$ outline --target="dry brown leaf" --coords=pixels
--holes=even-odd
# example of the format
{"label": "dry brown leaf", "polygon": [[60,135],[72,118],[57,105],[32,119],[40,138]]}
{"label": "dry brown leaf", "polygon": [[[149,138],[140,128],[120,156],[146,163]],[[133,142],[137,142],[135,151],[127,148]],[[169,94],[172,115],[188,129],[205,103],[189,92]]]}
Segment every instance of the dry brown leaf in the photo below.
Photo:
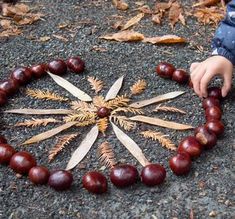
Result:
{"label": "dry brown leaf", "polygon": [[129,6],[124,0],[112,0],[113,3],[115,7],[119,10],[126,10],[130,7]]}
{"label": "dry brown leaf", "polygon": [[46,126],[50,123],[58,123],[59,121],[53,118],[49,118],[45,119],[37,119],[27,120],[23,122],[16,123],[15,126],[24,126],[31,127],[42,126]]}
{"label": "dry brown leaf", "polygon": [[141,12],[145,14],[152,14],[153,13],[149,6],[148,5],[144,5],[136,9],[137,10],[140,12]]}
{"label": "dry brown leaf", "polygon": [[39,42],[46,42],[50,40],[52,38],[48,36],[44,36],[39,38]]}
{"label": "dry brown leaf", "polygon": [[93,103],[95,107],[101,108],[102,107],[106,107],[107,105],[107,104],[103,96],[95,96],[93,99]]}
{"label": "dry brown leaf", "polygon": [[49,155],[48,157],[50,163],[58,154],[58,153],[62,151],[65,147],[66,146],[76,137],[77,137],[78,134],[67,134],[69,135],[60,136],[57,141],[56,145],[49,151]]}
{"label": "dry brown leaf", "polygon": [[135,84],[131,86],[130,91],[131,89],[131,94],[136,95],[141,94],[146,88],[147,84],[145,80],[138,80]]}
{"label": "dry brown leaf", "polygon": [[126,30],[116,33],[105,35],[98,38],[109,40],[114,40],[120,42],[127,42],[136,41],[140,41],[144,39],[144,35],[138,32],[137,32],[130,30]]}
{"label": "dry brown leaf", "polygon": [[52,36],[58,39],[64,41],[62,42],[67,42],[70,41],[66,38],[60,35],[53,34]]}
{"label": "dry brown leaf", "polygon": [[30,9],[27,5],[23,4],[17,4],[13,5],[7,4],[2,4],[2,15],[5,16],[10,17],[14,17],[15,15],[19,15],[23,16],[30,11]]}
{"label": "dry brown leaf", "polygon": [[113,168],[117,163],[115,158],[114,153],[112,149],[110,144],[106,141],[107,142],[103,142],[98,148],[97,154],[102,165],[106,166],[108,168]]}
{"label": "dry brown leaf", "polygon": [[0,24],[3,29],[7,29],[11,28],[11,21],[10,20],[2,19],[4,20],[0,20]]}
{"label": "dry brown leaf", "polygon": [[174,2],[173,2],[169,10],[169,18],[172,29],[179,20],[184,26],[185,24],[185,20],[183,14],[183,10],[180,4],[178,4],[180,3],[176,1]]}
{"label": "dry brown leaf", "polygon": [[208,7],[209,6],[213,6],[222,1],[220,0],[203,0],[193,5],[193,7],[197,7],[204,6]]}
{"label": "dry brown leaf", "polygon": [[94,124],[96,124],[96,119],[90,119],[90,120],[79,122],[76,123],[76,126],[79,127],[83,127],[88,126]]}
{"label": "dry brown leaf", "polygon": [[108,49],[101,47],[97,46],[93,46],[91,49],[91,51],[104,52],[108,51]]}
{"label": "dry brown leaf", "polygon": [[155,44],[164,44],[181,43],[186,43],[187,41],[186,39],[175,35],[164,35],[164,36],[148,37],[144,38],[143,42],[145,42]]}
{"label": "dry brown leaf", "polygon": [[32,115],[66,115],[74,112],[72,110],[62,109],[11,109],[13,110],[8,110],[3,112],[6,113],[19,114]]}
{"label": "dry brown leaf", "polygon": [[143,110],[135,108],[130,107],[126,106],[128,107],[119,107],[114,110],[112,110],[111,115],[115,115],[119,112],[129,113],[138,114],[143,114]]}
{"label": "dry brown leaf", "polygon": [[114,122],[115,124],[119,124],[124,130],[129,131],[135,128],[136,127],[136,123],[129,120],[130,119],[125,116],[121,116],[113,115],[110,117]]}
{"label": "dry brown leaf", "polygon": [[154,131],[152,130],[147,130],[149,131],[144,131],[139,134],[143,135],[145,138],[149,138],[155,141],[159,141],[161,145],[165,147],[170,150],[174,150],[175,151],[177,149],[175,145],[168,137],[169,136],[162,134],[164,133]]}
{"label": "dry brown leaf", "polygon": [[128,118],[132,121],[134,121],[141,122],[149,124],[166,128],[177,130],[186,130],[193,129],[195,128],[190,125],[187,125],[174,122],[162,120],[162,119],[150,117],[138,115],[130,118]]}
{"label": "dry brown leaf", "polygon": [[144,13],[139,13],[139,14],[135,16],[129,20],[128,19],[127,23],[120,29],[125,30],[133,26],[138,23],[139,23],[140,20],[144,17]]}
{"label": "dry brown leaf", "polygon": [[155,13],[162,12],[163,10],[163,12],[167,10],[171,7],[172,3],[172,1],[167,2],[169,3],[161,2],[157,2],[155,5]]}
{"label": "dry brown leaf", "polygon": [[106,116],[105,118],[101,118],[97,121],[97,125],[99,129],[99,131],[103,134],[105,134],[106,129],[107,131],[108,125],[108,120]]}
{"label": "dry brown leaf", "polygon": [[95,107],[93,103],[89,103],[82,101],[72,101],[71,104],[71,108],[74,110],[84,112],[93,112],[97,111],[97,108]]}
{"label": "dry brown leaf", "polygon": [[95,119],[97,115],[95,114],[97,113],[91,112],[83,112],[81,113],[76,113],[70,114],[63,118],[64,122],[68,123],[69,122],[77,121],[78,122],[82,122],[86,120],[91,120]]}
{"label": "dry brown leaf", "polygon": [[172,112],[177,113],[186,114],[186,112],[182,110],[175,107],[163,106],[159,106],[161,105],[158,106],[152,111],[156,112],[161,111],[168,112]]}
{"label": "dry brown leaf", "polygon": [[161,14],[156,14],[152,15],[152,21],[157,24],[161,24],[161,20],[162,18]]}
{"label": "dry brown leaf", "polygon": [[1,32],[0,33],[0,38],[2,38],[12,36],[14,36],[19,35],[23,32],[16,27],[11,27],[11,28],[4,30]]}
{"label": "dry brown leaf", "polygon": [[121,76],[121,77],[117,79],[111,87],[106,95],[105,99],[106,101],[116,98],[123,84],[124,76]]}
{"label": "dry brown leaf", "polygon": [[100,80],[99,80],[94,77],[88,76],[88,79],[87,79],[91,86],[91,89],[94,90],[97,95],[102,89],[104,84],[104,82]]}
{"label": "dry brown leaf", "polygon": [[129,104],[130,99],[127,97],[123,95],[122,96],[118,96],[114,99],[111,100],[107,102],[106,106],[111,109],[114,109],[120,107],[127,106],[128,102]]}

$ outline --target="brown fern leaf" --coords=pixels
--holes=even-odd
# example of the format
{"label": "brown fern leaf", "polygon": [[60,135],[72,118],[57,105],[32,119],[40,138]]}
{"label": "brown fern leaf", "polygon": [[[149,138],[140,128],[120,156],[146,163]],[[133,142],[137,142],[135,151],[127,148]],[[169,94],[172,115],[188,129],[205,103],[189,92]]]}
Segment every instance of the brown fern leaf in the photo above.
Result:
{"label": "brown fern leaf", "polygon": [[68,101],[68,98],[63,97],[59,95],[49,91],[44,91],[37,89],[27,89],[26,92],[27,95],[37,99],[44,99],[48,100],[59,101],[63,102],[64,101]]}
{"label": "brown fern leaf", "polygon": [[149,138],[155,141],[159,141],[161,145],[165,147],[170,150],[174,150],[175,151],[177,149],[174,143],[172,143],[172,141],[168,138],[167,138],[168,136],[163,134],[163,133],[150,130],[147,131],[144,131],[139,134],[143,135],[143,137],[148,138]]}
{"label": "brown fern leaf", "polygon": [[172,112],[177,113],[186,114],[186,112],[180,109],[174,107],[164,106],[159,106],[161,105],[157,106],[154,110],[154,112],[162,111],[167,112]]}
{"label": "brown fern leaf", "polygon": [[26,120],[23,122],[16,123],[15,126],[19,127],[20,126],[32,127],[41,126],[46,126],[50,123],[58,123],[59,121],[55,119],[51,118],[46,118],[48,119],[38,119]]}
{"label": "brown fern leaf", "polygon": [[96,120],[94,119],[90,119],[90,120],[79,122],[75,125],[78,127],[83,127],[91,125],[96,123]]}
{"label": "brown fern leaf", "polygon": [[102,132],[104,134],[108,127],[108,118],[106,117],[104,118],[102,118],[97,121],[97,124],[100,132]]}
{"label": "brown fern leaf", "polygon": [[86,120],[91,120],[95,118],[96,118],[97,114],[96,116],[96,113],[88,112],[82,112],[84,113],[76,114],[78,113],[70,114],[62,119],[66,122],[66,123],[75,121],[82,122]]}
{"label": "brown fern leaf", "polygon": [[138,80],[135,84],[131,86],[130,91],[131,89],[131,94],[136,95],[141,94],[146,88],[147,84],[145,80]]}
{"label": "brown fern leaf", "polygon": [[114,115],[110,117],[112,118],[110,119],[113,119],[114,123],[118,124],[124,129],[127,131],[129,131],[135,128],[136,127],[136,123],[131,121],[125,116],[118,116]]}
{"label": "brown fern leaf", "polygon": [[138,114],[142,114],[144,113],[142,109],[140,109],[129,107],[120,107],[118,108],[114,110],[113,110],[111,114],[114,115],[118,113],[119,112],[129,113]]}
{"label": "brown fern leaf", "polygon": [[106,166],[108,168],[113,168],[117,163],[115,158],[114,153],[109,143],[107,142],[103,142],[98,148],[98,149],[97,153],[100,161],[102,165]]}
{"label": "brown fern leaf", "polygon": [[96,96],[93,98],[93,102],[94,106],[98,107],[98,108],[102,107],[106,107],[107,106],[107,102],[105,100],[103,96]]}
{"label": "brown fern leaf", "polygon": [[127,106],[130,101],[131,100],[127,97],[123,95],[122,96],[118,96],[112,100],[108,101],[107,106],[108,108],[113,109],[120,107],[122,107]]}
{"label": "brown fern leaf", "polygon": [[91,89],[95,91],[96,95],[97,94],[102,90],[104,82],[103,84],[103,81],[99,80],[94,77],[92,77],[88,76],[88,79],[87,79],[91,86]]}
{"label": "brown fern leaf", "polygon": [[66,146],[76,137],[77,137],[78,134],[68,134],[70,135],[65,135],[58,138],[56,145],[49,151],[49,162],[51,162],[59,152],[63,150],[65,146]]}
{"label": "brown fern leaf", "polygon": [[97,108],[91,103],[89,103],[81,101],[72,101],[71,104],[71,108],[74,110],[84,112],[92,112],[97,111]]}

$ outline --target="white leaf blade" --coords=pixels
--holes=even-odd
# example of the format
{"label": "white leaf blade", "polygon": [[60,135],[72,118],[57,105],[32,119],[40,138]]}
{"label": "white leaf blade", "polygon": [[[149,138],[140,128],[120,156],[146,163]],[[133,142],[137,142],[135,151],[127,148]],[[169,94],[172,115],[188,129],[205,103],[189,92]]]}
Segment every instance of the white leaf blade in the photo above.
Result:
{"label": "white leaf blade", "polygon": [[62,109],[31,109],[27,108],[29,109],[15,109],[4,111],[4,113],[18,114],[33,115],[64,115],[69,114],[73,112],[72,110]]}
{"label": "white leaf blade", "polygon": [[95,125],[86,136],[79,146],[74,152],[67,165],[66,170],[70,170],[74,168],[75,166],[79,164],[89,151],[96,140],[98,136],[99,132],[97,125]]}
{"label": "white leaf blade", "polygon": [[115,82],[109,90],[105,98],[106,101],[113,99],[117,96],[123,84],[124,76],[121,76],[120,78],[115,81]]}
{"label": "white leaf blade", "polygon": [[110,121],[111,123],[115,134],[119,140],[129,151],[140,163],[143,166],[145,166],[149,164],[149,162],[138,145],[127,135],[121,130],[113,123]]}
{"label": "white leaf blade", "polygon": [[83,91],[78,88],[68,81],[57,75],[53,74],[49,72],[47,72],[51,77],[57,84],[65,89],[74,96],[79,99],[83,101],[89,102],[92,101],[92,98],[87,94]]}
{"label": "white leaf blade", "polygon": [[153,98],[146,100],[140,101],[130,104],[130,107],[137,108],[141,108],[152,104],[161,102],[176,98],[177,97],[185,93],[185,91],[174,91],[176,92],[172,92],[157,96]]}

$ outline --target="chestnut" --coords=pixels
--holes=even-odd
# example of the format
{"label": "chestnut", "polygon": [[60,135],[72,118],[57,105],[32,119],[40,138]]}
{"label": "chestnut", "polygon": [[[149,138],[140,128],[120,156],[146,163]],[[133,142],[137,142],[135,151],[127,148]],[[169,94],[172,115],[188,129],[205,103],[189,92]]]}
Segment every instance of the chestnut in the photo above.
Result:
{"label": "chestnut", "polygon": [[71,187],[73,180],[73,176],[69,171],[63,170],[55,170],[57,171],[53,171],[50,176],[48,182],[49,186],[58,191],[61,191],[69,189]]}
{"label": "chestnut", "polygon": [[212,97],[208,97],[204,99],[203,102],[203,107],[205,110],[210,107],[215,106],[219,108],[221,108],[220,102],[219,99]]}
{"label": "chestnut", "polygon": [[85,174],[82,179],[83,187],[89,191],[89,192],[97,194],[101,194],[106,192],[107,190],[107,180],[105,176],[101,173],[96,171],[92,171]]}
{"label": "chestnut", "polygon": [[163,78],[172,78],[173,72],[175,71],[175,67],[171,64],[166,62],[161,62],[161,64],[160,62],[156,68],[156,71],[159,76]]}
{"label": "chestnut", "polygon": [[79,73],[78,74],[83,72],[85,68],[85,64],[83,60],[79,57],[71,57],[73,58],[69,58],[67,61],[67,65],[70,70],[75,73]]}
{"label": "chestnut", "polygon": [[115,166],[111,171],[110,173],[110,177],[111,181],[115,186],[120,187],[126,187],[132,185],[137,182],[138,177],[138,173],[137,168],[131,165],[126,164],[122,164],[122,165]]}
{"label": "chestnut", "polygon": [[36,166],[36,162],[34,157],[29,153],[25,151],[20,151],[22,152],[18,152],[13,155],[10,160],[10,168],[14,170],[16,172],[22,174],[27,174],[32,167]]}
{"label": "chestnut", "polygon": [[0,136],[0,144],[7,144],[7,141],[5,137],[1,135]]}
{"label": "chestnut", "polygon": [[7,102],[7,97],[5,92],[1,91],[0,92],[0,106],[2,106],[6,104]]}
{"label": "chestnut", "polygon": [[32,74],[35,78],[39,78],[46,74],[47,66],[46,64],[38,64],[31,67]]}
{"label": "chestnut", "polygon": [[220,120],[222,116],[222,111],[217,106],[214,106],[207,108],[205,112],[207,122],[209,120]]}
{"label": "chestnut", "polygon": [[2,81],[0,83],[0,90],[6,93],[7,96],[10,96],[14,94],[19,88],[19,86],[17,82],[11,79],[6,80]]}
{"label": "chestnut", "polygon": [[177,175],[185,175],[189,173],[191,168],[191,164],[192,164],[190,156],[188,153],[178,153],[178,154],[171,158],[170,157],[169,163],[171,170]]}
{"label": "chestnut", "polygon": [[141,181],[146,185],[152,187],[150,186],[155,186],[163,183],[166,177],[166,171],[164,167],[158,164],[150,164],[146,166],[145,166],[141,172]]}
{"label": "chestnut", "polygon": [[11,77],[12,81],[13,80],[20,85],[23,85],[27,83],[31,80],[32,76],[32,70],[31,72],[30,68],[25,67],[21,67],[16,69],[12,72]]}
{"label": "chestnut", "polygon": [[202,146],[197,140],[194,136],[190,136],[188,137],[187,137],[180,142],[178,149],[178,153],[182,153],[184,152],[189,154],[191,158],[194,158],[199,157],[202,151]]}
{"label": "chestnut", "polygon": [[48,68],[49,72],[50,72],[57,75],[62,75],[67,72],[67,67],[66,63],[62,60],[61,59],[57,59],[57,60],[52,61],[48,64]]}
{"label": "chestnut", "polygon": [[36,167],[32,167],[29,171],[29,178],[34,184],[39,185],[47,184],[50,174],[49,170],[46,167],[42,166],[34,166]]}
{"label": "chestnut", "polygon": [[207,129],[211,132],[215,133],[218,136],[223,134],[224,132],[224,124],[219,120],[210,120],[212,121],[207,121],[206,125],[205,125]]}
{"label": "chestnut", "polygon": [[102,107],[98,109],[97,113],[98,117],[102,118],[107,117],[110,115],[110,109],[106,107]]}
{"label": "chestnut", "polygon": [[8,144],[2,144],[1,142],[0,147],[0,164],[7,164],[11,161],[10,160],[12,157],[16,152],[14,148]]}
{"label": "chestnut", "polygon": [[222,99],[222,95],[221,88],[217,87],[210,87],[209,89],[208,87],[207,93],[208,91],[208,96],[211,97],[217,98],[217,99],[221,100]]}
{"label": "chestnut", "polygon": [[186,84],[189,80],[189,74],[185,71],[181,69],[177,69],[173,72],[172,76],[172,80],[173,80],[181,84]]}
{"label": "chestnut", "polygon": [[209,149],[213,148],[216,144],[217,142],[217,138],[216,134],[207,130],[205,126],[203,126],[203,127],[199,132],[195,133],[195,136],[197,140],[205,149]]}

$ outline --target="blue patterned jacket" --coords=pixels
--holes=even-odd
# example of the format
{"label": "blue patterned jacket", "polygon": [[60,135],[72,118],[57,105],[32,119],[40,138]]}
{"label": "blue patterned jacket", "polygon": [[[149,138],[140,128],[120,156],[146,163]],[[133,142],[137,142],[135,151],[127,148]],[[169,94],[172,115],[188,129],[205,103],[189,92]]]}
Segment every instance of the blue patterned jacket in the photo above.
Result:
{"label": "blue patterned jacket", "polygon": [[220,55],[228,59],[229,60],[235,65],[235,0],[232,0],[227,6],[227,11],[225,19],[221,22],[215,34],[215,36],[213,40],[212,41],[212,46],[213,50],[212,55]]}

